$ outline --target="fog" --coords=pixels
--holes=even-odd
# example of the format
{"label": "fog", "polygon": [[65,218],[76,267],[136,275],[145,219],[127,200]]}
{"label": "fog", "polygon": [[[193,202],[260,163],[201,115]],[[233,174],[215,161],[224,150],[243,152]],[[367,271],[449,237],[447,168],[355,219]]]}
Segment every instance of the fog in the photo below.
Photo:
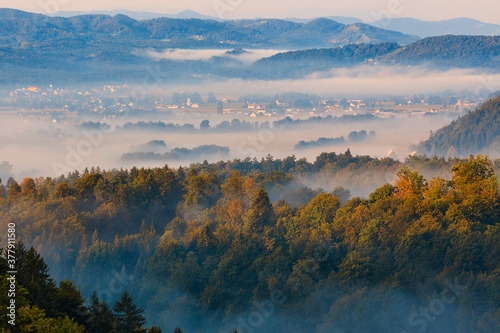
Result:
{"label": "fog", "polygon": [[153,50],[137,51],[153,60],[158,61],[162,59],[183,61],[188,60],[208,60],[213,57],[226,57],[240,61],[249,64],[266,57],[269,57],[285,50],[261,49],[251,49],[239,50],[235,53],[227,53],[231,51],[223,49],[206,49],[202,50],[196,49],[171,49],[160,51]]}
{"label": "fog", "polygon": [[[253,80],[231,79],[218,82],[212,82],[210,86],[212,90],[221,91],[228,94],[238,95],[242,92],[249,94],[275,94],[293,91],[341,97],[352,97],[361,96],[365,97],[412,94],[438,94],[448,91],[460,92],[467,90],[476,93],[484,93],[486,90],[488,94],[500,89],[500,74],[493,74],[473,69],[432,70],[424,66],[406,68],[385,66],[370,66],[366,65],[348,69],[335,69],[328,72],[320,72],[314,73],[303,79],[274,81],[268,80]],[[192,90],[204,91],[205,85],[194,85],[188,87]]]}
{"label": "fog", "polygon": [[[6,161],[12,164],[14,176],[19,179],[28,176],[49,176],[54,177],[72,170],[82,170],[86,167],[99,166],[105,169],[138,166],[161,166],[167,163],[172,166],[186,165],[194,161],[142,161],[126,162],[120,161],[123,154],[131,151],[131,147],[148,143],[153,140],[162,140],[166,143],[168,151],[174,148],[192,148],[204,145],[217,145],[231,148],[228,158],[262,158],[269,154],[277,158],[282,158],[292,155],[312,161],[322,152],[343,152],[350,148],[353,154],[383,157],[390,155],[397,159],[402,159],[412,152],[410,146],[426,139],[430,131],[446,125],[451,119],[446,116],[416,116],[408,119],[383,119],[351,123],[336,123],[324,125],[296,126],[292,128],[280,127],[252,132],[234,133],[221,133],[213,131],[202,132],[198,130],[193,132],[153,132],[129,130],[116,131],[116,126],[122,123],[109,121],[111,128],[107,130],[83,130],[75,124],[54,124],[47,120],[3,116],[0,126],[0,141],[4,143],[0,148],[0,161]],[[376,131],[377,135],[362,142],[346,142],[336,146],[294,151],[294,146],[301,140],[311,141],[323,137],[347,136],[351,131]],[[234,115],[206,117],[213,126],[224,120],[233,120]],[[192,119],[178,117],[175,122],[180,124],[192,123],[198,128],[200,124]],[[221,156],[215,156],[207,159],[215,163]],[[7,171],[3,171],[3,178],[7,177]]]}

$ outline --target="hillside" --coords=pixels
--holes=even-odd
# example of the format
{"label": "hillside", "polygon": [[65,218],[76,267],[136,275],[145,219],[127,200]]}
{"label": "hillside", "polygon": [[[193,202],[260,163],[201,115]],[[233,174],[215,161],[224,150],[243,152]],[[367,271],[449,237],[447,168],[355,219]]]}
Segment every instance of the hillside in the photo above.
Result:
{"label": "hillside", "polygon": [[471,154],[483,153],[492,156],[500,156],[500,97],[487,102],[476,110],[465,115],[448,125],[433,133],[427,141],[421,143],[419,147],[420,152],[428,155],[449,156],[468,156]]}
{"label": "hillside", "polygon": [[369,44],[351,44],[340,48],[316,49],[286,52],[280,53],[270,57],[259,60],[251,67],[254,75],[261,78],[268,78],[272,79],[283,78],[298,78],[313,72],[322,71],[326,71],[336,67],[347,67],[367,63],[370,59],[374,59],[398,50],[401,47],[396,43],[382,43],[377,45]]}
{"label": "hillside", "polygon": [[251,68],[251,73],[246,72],[246,75],[269,79],[302,77],[313,72],[326,71],[336,67],[345,67],[363,64],[373,64],[408,66],[424,65],[440,69],[459,68],[486,68],[497,71],[500,63],[500,36],[450,36],[430,37],[402,47],[395,43],[365,44],[352,44],[341,47],[324,49],[313,49],[284,52],[257,61]]}
{"label": "hillside", "polygon": [[448,36],[431,37],[421,40],[401,48],[398,52],[382,57],[381,61],[388,64],[405,65],[431,64],[435,66],[444,67],[464,68],[471,67],[482,67],[497,68],[500,63],[500,36],[460,36],[446,35]]}

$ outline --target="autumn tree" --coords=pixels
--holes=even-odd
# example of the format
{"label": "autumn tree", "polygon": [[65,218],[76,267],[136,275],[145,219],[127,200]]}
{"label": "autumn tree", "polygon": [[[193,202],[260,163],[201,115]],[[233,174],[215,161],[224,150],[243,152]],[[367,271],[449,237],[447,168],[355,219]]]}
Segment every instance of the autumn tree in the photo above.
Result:
{"label": "autumn tree", "polygon": [[7,196],[9,202],[13,202],[17,200],[21,195],[22,191],[22,189],[19,185],[15,180],[13,180],[8,189]]}
{"label": "autumn tree", "polygon": [[417,196],[421,195],[426,185],[426,182],[423,176],[416,171],[412,171],[409,167],[403,167],[397,174],[396,186],[395,193],[398,197],[404,198],[408,198]]}
{"label": "autumn tree", "polygon": [[35,195],[36,193],[36,186],[35,181],[30,177],[26,177],[28,178],[24,178],[20,185],[22,189],[22,195],[26,197],[26,196]]}
{"label": "autumn tree", "polygon": [[243,198],[244,190],[244,180],[239,171],[232,170],[229,177],[226,181],[222,187],[222,191],[227,202],[235,199],[240,200]]}
{"label": "autumn tree", "polygon": [[65,182],[61,182],[63,183],[60,183],[56,186],[54,191],[54,195],[59,198],[63,198],[69,196],[71,193],[71,189],[67,183]]}

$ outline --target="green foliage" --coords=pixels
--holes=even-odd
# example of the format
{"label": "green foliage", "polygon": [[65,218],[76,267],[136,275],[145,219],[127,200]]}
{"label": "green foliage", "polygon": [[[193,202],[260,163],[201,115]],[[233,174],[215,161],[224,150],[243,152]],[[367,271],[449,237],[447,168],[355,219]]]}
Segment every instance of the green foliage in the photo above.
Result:
{"label": "green foliage", "polygon": [[395,188],[393,185],[388,183],[377,189],[372,193],[371,193],[369,197],[371,202],[375,202],[382,199],[391,197],[395,190]]}
{"label": "green foliage", "polygon": [[84,333],[85,329],[84,326],[80,326],[67,316],[56,318],[51,318],[47,317],[44,311],[35,306],[36,307],[23,307],[19,308],[18,313],[17,325],[18,325],[20,333],[44,333],[48,332],[61,333]]}
{"label": "green foliage", "polygon": [[500,53],[500,40],[499,36],[459,36],[447,35],[445,36],[429,37],[416,42],[398,50],[398,52],[384,56],[381,60],[385,62],[410,65],[417,65],[431,62],[436,66],[467,68],[468,67],[494,67],[496,63],[496,58]]}
{"label": "green foliage", "polygon": [[86,307],[84,305],[85,300],[80,290],[79,291],[72,281],[68,280],[64,280],[60,282],[58,290],[56,296],[57,307],[58,313],[65,314],[74,319],[78,324],[82,325],[86,324],[89,317]]}
{"label": "green foliage", "polygon": [[145,311],[137,307],[134,303],[132,297],[125,290],[119,301],[114,302],[113,309],[116,314],[117,322],[117,331],[120,333],[147,332],[146,331],[143,326],[145,323],[145,317],[141,314]]}
{"label": "green foliage", "polygon": [[89,320],[88,329],[89,333],[109,332],[113,333],[118,332],[117,329],[118,324],[115,316],[106,301],[100,301],[95,291],[90,298],[89,311]]}
{"label": "green foliage", "polygon": [[433,133],[430,138],[420,144],[419,149],[422,153],[429,155],[466,157],[472,154],[479,154],[483,153],[490,154],[497,154],[500,149],[500,98],[496,98],[487,102],[474,111],[470,112],[442,128]]}
{"label": "green foliage", "polygon": [[[26,289],[28,293],[27,298],[31,304],[35,304],[47,313],[48,316],[55,316],[58,314],[57,307],[57,294],[58,290],[54,281],[48,273],[49,269],[41,255],[32,247],[28,250],[26,250],[22,242],[17,242],[14,250],[17,258],[17,270],[22,273],[16,276],[18,283]],[[61,300],[63,300],[65,295],[61,294]]]}
{"label": "green foliage", "polygon": [[[299,78],[307,74],[317,71],[325,71],[336,67],[353,66],[368,62],[368,59],[373,59],[391,53],[401,47],[396,43],[383,43],[375,45],[369,44],[351,44],[341,47],[322,49],[315,49],[285,52],[277,54],[268,58],[264,58],[258,61],[252,66],[253,74],[258,77],[271,79],[292,78]],[[343,136],[340,141],[338,137],[333,143],[344,140]],[[304,142],[303,146],[299,142],[299,147],[306,148]],[[317,145],[323,143],[317,141]]]}

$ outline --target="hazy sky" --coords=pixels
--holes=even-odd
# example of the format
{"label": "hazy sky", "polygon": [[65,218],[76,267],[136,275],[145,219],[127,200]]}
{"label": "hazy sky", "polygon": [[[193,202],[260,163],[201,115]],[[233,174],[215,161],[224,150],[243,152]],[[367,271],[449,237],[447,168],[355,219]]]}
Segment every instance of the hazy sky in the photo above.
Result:
{"label": "hazy sky", "polygon": [[0,0],[0,6],[44,13],[58,11],[81,11],[124,9],[170,13],[176,13],[182,10],[189,9],[208,15],[217,16],[222,16],[226,19],[258,16],[267,17],[305,17],[339,15],[350,15],[359,17],[366,20],[375,20],[378,16],[405,17],[410,17],[433,20],[438,20],[461,17],[469,17],[492,23],[500,23],[500,17],[498,13],[500,6],[496,0],[354,0],[347,1],[329,0],[276,0],[272,1],[266,0],[186,0],[182,1],[162,0],[50,0]]}

